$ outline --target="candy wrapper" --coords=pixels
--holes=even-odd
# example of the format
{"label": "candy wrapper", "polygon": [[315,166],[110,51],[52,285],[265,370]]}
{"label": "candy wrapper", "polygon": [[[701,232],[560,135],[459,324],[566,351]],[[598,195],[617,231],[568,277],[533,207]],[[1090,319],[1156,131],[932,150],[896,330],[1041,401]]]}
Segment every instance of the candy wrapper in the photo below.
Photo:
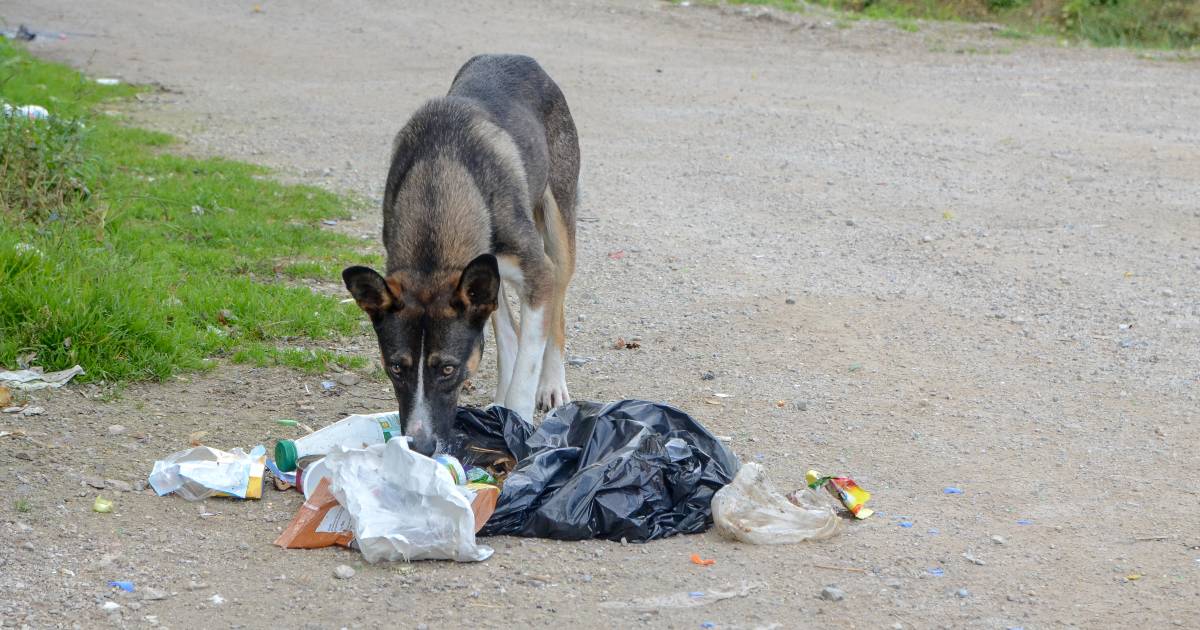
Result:
{"label": "candy wrapper", "polygon": [[875,512],[864,505],[870,499],[871,494],[857,485],[855,481],[847,477],[821,476],[816,470],[809,470],[806,474],[806,482],[809,488],[816,489],[823,486],[828,492],[839,500],[853,515],[857,519],[866,519]]}

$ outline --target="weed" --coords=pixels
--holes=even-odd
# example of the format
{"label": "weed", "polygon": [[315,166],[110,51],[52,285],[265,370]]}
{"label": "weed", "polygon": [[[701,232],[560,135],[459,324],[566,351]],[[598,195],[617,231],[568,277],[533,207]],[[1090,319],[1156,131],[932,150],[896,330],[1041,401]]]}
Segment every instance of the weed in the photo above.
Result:
{"label": "weed", "polygon": [[21,513],[28,513],[32,511],[32,505],[28,500],[24,499],[17,499],[13,501],[13,506],[16,512]]}

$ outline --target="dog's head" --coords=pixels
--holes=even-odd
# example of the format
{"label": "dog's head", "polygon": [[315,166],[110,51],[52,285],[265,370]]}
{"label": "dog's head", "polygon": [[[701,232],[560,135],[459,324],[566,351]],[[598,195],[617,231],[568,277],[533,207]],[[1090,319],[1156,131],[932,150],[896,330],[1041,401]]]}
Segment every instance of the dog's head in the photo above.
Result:
{"label": "dog's head", "polygon": [[446,444],[450,438],[457,408],[458,393],[463,382],[476,369],[483,350],[483,326],[497,306],[500,279],[497,262],[492,254],[484,254],[476,258],[461,271],[426,274],[395,272],[385,278],[370,268],[355,265],[342,271],[345,284],[359,306],[370,318],[378,339],[384,368],[392,383],[398,402],[404,436],[412,437],[411,448],[424,454],[432,454],[439,443]]}

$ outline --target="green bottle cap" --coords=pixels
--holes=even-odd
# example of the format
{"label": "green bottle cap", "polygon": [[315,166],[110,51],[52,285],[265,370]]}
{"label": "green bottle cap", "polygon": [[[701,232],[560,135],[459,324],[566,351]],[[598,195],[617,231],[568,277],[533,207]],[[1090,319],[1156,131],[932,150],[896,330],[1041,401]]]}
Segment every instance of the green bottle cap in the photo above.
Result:
{"label": "green bottle cap", "polygon": [[274,451],[275,463],[278,468],[284,472],[290,472],[295,470],[297,465],[297,459],[298,453],[294,441],[289,439],[277,440]]}

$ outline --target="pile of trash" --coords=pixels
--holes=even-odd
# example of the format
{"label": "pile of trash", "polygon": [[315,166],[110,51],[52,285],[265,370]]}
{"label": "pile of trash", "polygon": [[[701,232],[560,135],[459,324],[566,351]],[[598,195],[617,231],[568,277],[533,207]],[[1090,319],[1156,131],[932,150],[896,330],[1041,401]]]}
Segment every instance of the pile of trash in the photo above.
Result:
{"label": "pile of trash", "polygon": [[715,524],[720,534],[747,543],[768,544],[825,539],[841,531],[843,519],[814,490],[824,486],[855,518],[866,518],[872,512],[863,505],[871,496],[848,479],[809,473],[807,486],[785,497],[772,490],[759,464],[742,465],[726,444],[686,413],[666,404],[624,399],[614,403],[575,402],[554,410],[536,428],[508,408],[460,408],[449,452],[430,458],[409,449],[396,412],[354,415],[298,439],[279,439],[270,459],[264,446],[227,452],[200,445],[155,463],[149,482],[159,496],[173,493],[192,501],[214,496],[260,499],[267,478],[280,490],[294,489],[303,493],[306,501],[274,543],[284,548],[314,548],[338,545],[358,549],[368,562],[431,559],[485,561],[493,552],[475,536],[508,535],[573,540],[596,538],[641,542],[704,531]]}

